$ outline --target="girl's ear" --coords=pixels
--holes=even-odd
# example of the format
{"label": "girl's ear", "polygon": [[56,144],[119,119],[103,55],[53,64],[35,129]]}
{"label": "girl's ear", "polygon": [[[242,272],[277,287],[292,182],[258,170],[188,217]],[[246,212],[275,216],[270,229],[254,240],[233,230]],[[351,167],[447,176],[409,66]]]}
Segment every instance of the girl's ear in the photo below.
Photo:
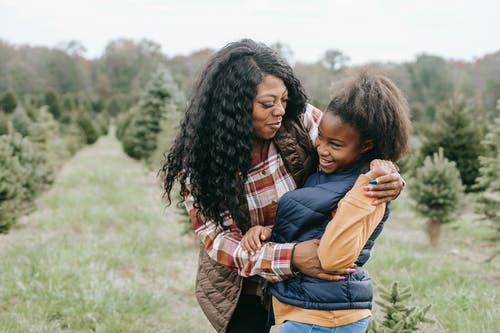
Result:
{"label": "girl's ear", "polygon": [[365,140],[361,145],[361,153],[365,153],[370,150],[373,149],[374,145],[374,140],[370,139],[369,140]]}

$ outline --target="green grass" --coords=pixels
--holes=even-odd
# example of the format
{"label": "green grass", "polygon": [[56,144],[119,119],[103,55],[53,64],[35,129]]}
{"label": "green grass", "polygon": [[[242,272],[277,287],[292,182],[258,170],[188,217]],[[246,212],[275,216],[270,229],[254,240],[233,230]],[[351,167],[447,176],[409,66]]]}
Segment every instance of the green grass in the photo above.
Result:
{"label": "green grass", "polygon": [[[175,207],[165,208],[155,174],[151,174],[143,164],[130,160],[122,153],[118,142],[110,135],[80,152],[64,166],[51,190],[38,201],[38,210],[22,219],[9,234],[0,236],[0,332],[213,332],[194,299],[194,286],[197,258],[197,246],[194,237],[183,233],[185,226],[177,221],[185,219]],[[488,264],[482,262],[493,252],[493,245],[484,240],[490,231],[466,213],[458,222],[443,227],[440,245],[435,249],[430,248],[422,228],[423,220],[415,217],[409,208],[405,195],[394,204],[392,215],[374,249],[368,266],[375,288],[382,286],[389,287],[395,279],[412,288],[413,296],[408,302],[419,307],[432,303],[430,315],[437,323],[422,326],[422,332],[500,333],[500,257]],[[374,315],[380,316],[379,309],[375,308]]]}
{"label": "green grass", "polygon": [[[372,252],[373,256],[365,267],[370,271],[375,288],[379,286],[389,287],[396,280],[412,288],[413,297],[408,302],[419,307],[432,303],[430,315],[437,323],[422,326],[422,332],[454,332],[469,333],[473,332],[490,333],[500,332],[500,257],[488,264],[483,262],[493,251],[493,245],[485,240],[490,230],[472,218],[471,214],[462,215],[458,220],[442,227],[440,243],[436,249],[431,247],[423,230],[424,220],[414,216],[410,209],[407,199],[404,197],[394,203],[390,219]],[[374,310],[375,316],[380,316],[379,308]]]}
{"label": "green grass", "polygon": [[65,165],[52,189],[39,200],[37,211],[24,219],[7,235],[0,236],[0,332],[213,332],[196,303],[193,290],[196,271],[197,247],[193,236],[181,234],[184,226],[176,222],[181,218],[176,207],[165,209],[155,174],[148,173],[146,167],[125,157],[117,141],[111,137],[105,137],[94,145],[83,150]]}

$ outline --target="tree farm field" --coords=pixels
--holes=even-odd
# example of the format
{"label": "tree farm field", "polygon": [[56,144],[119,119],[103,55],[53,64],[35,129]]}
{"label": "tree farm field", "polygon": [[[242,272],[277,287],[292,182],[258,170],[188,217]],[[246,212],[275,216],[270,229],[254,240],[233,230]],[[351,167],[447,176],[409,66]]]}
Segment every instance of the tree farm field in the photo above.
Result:
{"label": "tree farm field", "polygon": [[[111,134],[77,153],[60,171],[52,188],[38,199],[36,210],[24,218],[7,234],[0,235],[0,332],[214,332],[196,303],[194,292],[198,247],[195,237],[186,231],[185,217],[175,205],[166,208],[156,171],[151,172],[146,166],[125,156],[119,143]],[[462,215],[459,220],[443,227],[440,243],[437,248],[431,248],[423,231],[423,220],[414,216],[410,209],[406,191],[392,206],[392,214],[372,253],[372,257],[367,265],[373,280],[377,299],[379,286],[389,287],[394,280],[411,287],[413,296],[407,303],[420,307],[432,303],[429,315],[436,323],[422,325],[422,332],[500,333],[500,258],[484,263],[494,249],[486,240],[489,230],[469,214]],[[375,305],[374,316],[379,317],[381,312]]]}

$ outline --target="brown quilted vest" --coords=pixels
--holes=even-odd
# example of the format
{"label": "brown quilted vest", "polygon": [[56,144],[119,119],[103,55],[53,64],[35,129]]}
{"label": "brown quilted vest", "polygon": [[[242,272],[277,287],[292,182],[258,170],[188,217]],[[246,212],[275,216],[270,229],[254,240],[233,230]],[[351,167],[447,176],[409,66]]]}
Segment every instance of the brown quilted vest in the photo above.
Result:
{"label": "brown quilted vest", "polygon": [[[202,245],[200,248],[199,261],[195,293],[201,308],[217,332],[221,333],[225,332],[237,304],[242,288],[243,278],[235,271],[218,263],[210,258]],[[273,139],[278,149],[287,169],[294,179],[297,187],[301,187],[309,175],[317,170],[317,161],[316,152],[312,144],[308,133],[300,121],[290,121],[283,124]]]}

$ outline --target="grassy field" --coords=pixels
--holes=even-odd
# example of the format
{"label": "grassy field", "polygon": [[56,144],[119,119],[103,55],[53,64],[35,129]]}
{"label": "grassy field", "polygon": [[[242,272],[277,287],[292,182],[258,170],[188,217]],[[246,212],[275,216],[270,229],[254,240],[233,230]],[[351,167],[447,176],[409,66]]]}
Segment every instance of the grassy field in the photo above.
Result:
{"label": "grassy field", "polygon": [[197,246],[193,236],[182,236],[183,225],[177,222],[180,218],[178,208],[165,208],[155,174],[150,174],[143,165],[127,158],[114,138],[106,137],[79,153],[65,165],[52,189],[39,200],[37,211],[25,218],[7,235],[0,236],[0,332],[213,332],[197,305],[193,293],[197,256]]}
{"label": "grassy field", "polygon": [[[423,230],[423,220],[414,218],[407,201],[404,197],[394,203],[394,211],[383,233],[374,248],[373,256],[365,267],[370,271],[375,288],[379,286],[389,287],[393,281],[398,280],[401,284],[412,287],[413,297],[409,303],[422,307],[428,304],[433,304],[429,314],[437,323],[421,327],[423,332],[500,333],[500,257],[490,263],[484,262],[494,250],[493,244],[485,240],[489,234],[489,229],[473,219],[472,214],[465,214],[455,223],[443,226],[440,243],[437,248],[431,248]],[[377,308],[374,315],[378,315]]]}
{"label": "grassy field", "polygon": [[[106,137],[79,153],[65,165],[52,189],[39,200],[37,211],[26,217],[7,235],[0,236],[0,332],[213,332],[197,305],[193,292],[196,271],[197,245],[192,235],[183,235],[184,225],[177,222],[183,218],[176,207],[165,208],[155,174],[150,174],[144,166],[125,157],[117,141],[111,137]],[[423,326],[422,332],[500,333],[500,257],[488,264],[482,263],[494,249],[484,240],[489,230],[471,219],[470,214],[465,214],[459,222],[444,227],[440,247],[431,250],[422,231],[422,220],[416,219],[409,209],[404,197],[395,203],[392,216],[374,251],[368,266],[375,286],[389,286],[395,280],[412,287],[414,296],[409,302],[420,307],[432,302],[430,316],[436,320],[435,324]]]}

